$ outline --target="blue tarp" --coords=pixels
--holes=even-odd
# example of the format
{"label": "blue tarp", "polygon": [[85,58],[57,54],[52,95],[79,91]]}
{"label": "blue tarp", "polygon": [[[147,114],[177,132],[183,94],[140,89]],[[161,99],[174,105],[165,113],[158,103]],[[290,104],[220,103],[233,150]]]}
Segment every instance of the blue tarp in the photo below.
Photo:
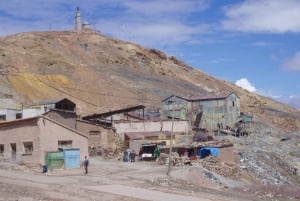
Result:
{"label": "blue tarp", "polygon": [[211,155],[215,157],[219,155],[219,150],[218,148],[204,147],[206,148],[202,148],[199,150],[199,154],[200,158],[204,158],[209,155]]}

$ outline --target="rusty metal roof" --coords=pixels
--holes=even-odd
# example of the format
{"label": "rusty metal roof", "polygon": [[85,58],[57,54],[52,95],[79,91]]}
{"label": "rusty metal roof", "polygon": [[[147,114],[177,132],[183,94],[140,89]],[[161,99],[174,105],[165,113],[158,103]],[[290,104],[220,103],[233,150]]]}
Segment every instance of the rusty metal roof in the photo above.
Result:
{"label": "rusty metal roof", "polygon": [[188,101],[192,101],[209,100],[225,99],[230,95],[234,93],[232,92],[224,92],[226,93],[212,94],[199,95],[195,96],[194,95],[188,96],[184,96],[172,95],[166,98],[161,102],[163,102],[168,99],[174,96]]}

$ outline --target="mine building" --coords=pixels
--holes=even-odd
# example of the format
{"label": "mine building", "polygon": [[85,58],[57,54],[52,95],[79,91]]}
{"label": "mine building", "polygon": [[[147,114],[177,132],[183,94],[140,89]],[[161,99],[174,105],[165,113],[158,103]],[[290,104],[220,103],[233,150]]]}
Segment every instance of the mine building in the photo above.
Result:
{"label": "mine building", "polygon": [[168,97],[162,101],[163,105],[162,113],[168,118],[188,120],[193,129],[202,128],[209,130],[214,130],[219,128],[232,127],[238,121],[240,114],[240,99],[235,93],[231,92],[227,92],[225,93],[216,94],[212,94],[197,96],[190,96],[184,97],[182,96],[172,95]]}

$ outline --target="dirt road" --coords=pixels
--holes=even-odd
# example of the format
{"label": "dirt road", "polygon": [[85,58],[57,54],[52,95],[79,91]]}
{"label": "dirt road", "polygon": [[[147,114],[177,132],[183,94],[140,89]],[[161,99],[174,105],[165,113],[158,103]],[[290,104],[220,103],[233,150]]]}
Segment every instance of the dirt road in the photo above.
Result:
{"label": "dirt road", "polygon": [[[173,168],[171,174],[174,178],[169,180],[166,176],[167,166],[160,166],[155,163],[147,162],[126,163],[118,161],[110,161],[98,159],[91,159],[90,162],[89,174],[85,176],[83,168],[70,170],[61,170],[51,171],[47,173],[15,170],[4,168],[0,169],[0,201],[4,200],[33,201],[60,201],[64,200],[77,201],[87,200],[116,201],[140,201],[144,200],[159,201],[205,201],[250,200],[244,197],[238,196],[221,189],[216,185],[214,191],[200,186],[189,188],[190,183],[180,179],[176,179],[176,174],[184,175],[182,168],[179,169]],[[212,186],[214,185],[207,180],[201,183]],[[190,170],[186,168],[187,174]],[[156,182],[158,181],[166,181],[164,182]]]}

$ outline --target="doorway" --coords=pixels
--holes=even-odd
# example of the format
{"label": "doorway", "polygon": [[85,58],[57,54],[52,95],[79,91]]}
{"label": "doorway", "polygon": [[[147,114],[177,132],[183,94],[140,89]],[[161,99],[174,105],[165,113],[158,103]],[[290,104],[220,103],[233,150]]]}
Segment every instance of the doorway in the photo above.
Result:
{"label": "doorway", "polygon": [[10,144],[11,152],[11,158],[12,162],[16,162],[16,143],[12,143]]}

